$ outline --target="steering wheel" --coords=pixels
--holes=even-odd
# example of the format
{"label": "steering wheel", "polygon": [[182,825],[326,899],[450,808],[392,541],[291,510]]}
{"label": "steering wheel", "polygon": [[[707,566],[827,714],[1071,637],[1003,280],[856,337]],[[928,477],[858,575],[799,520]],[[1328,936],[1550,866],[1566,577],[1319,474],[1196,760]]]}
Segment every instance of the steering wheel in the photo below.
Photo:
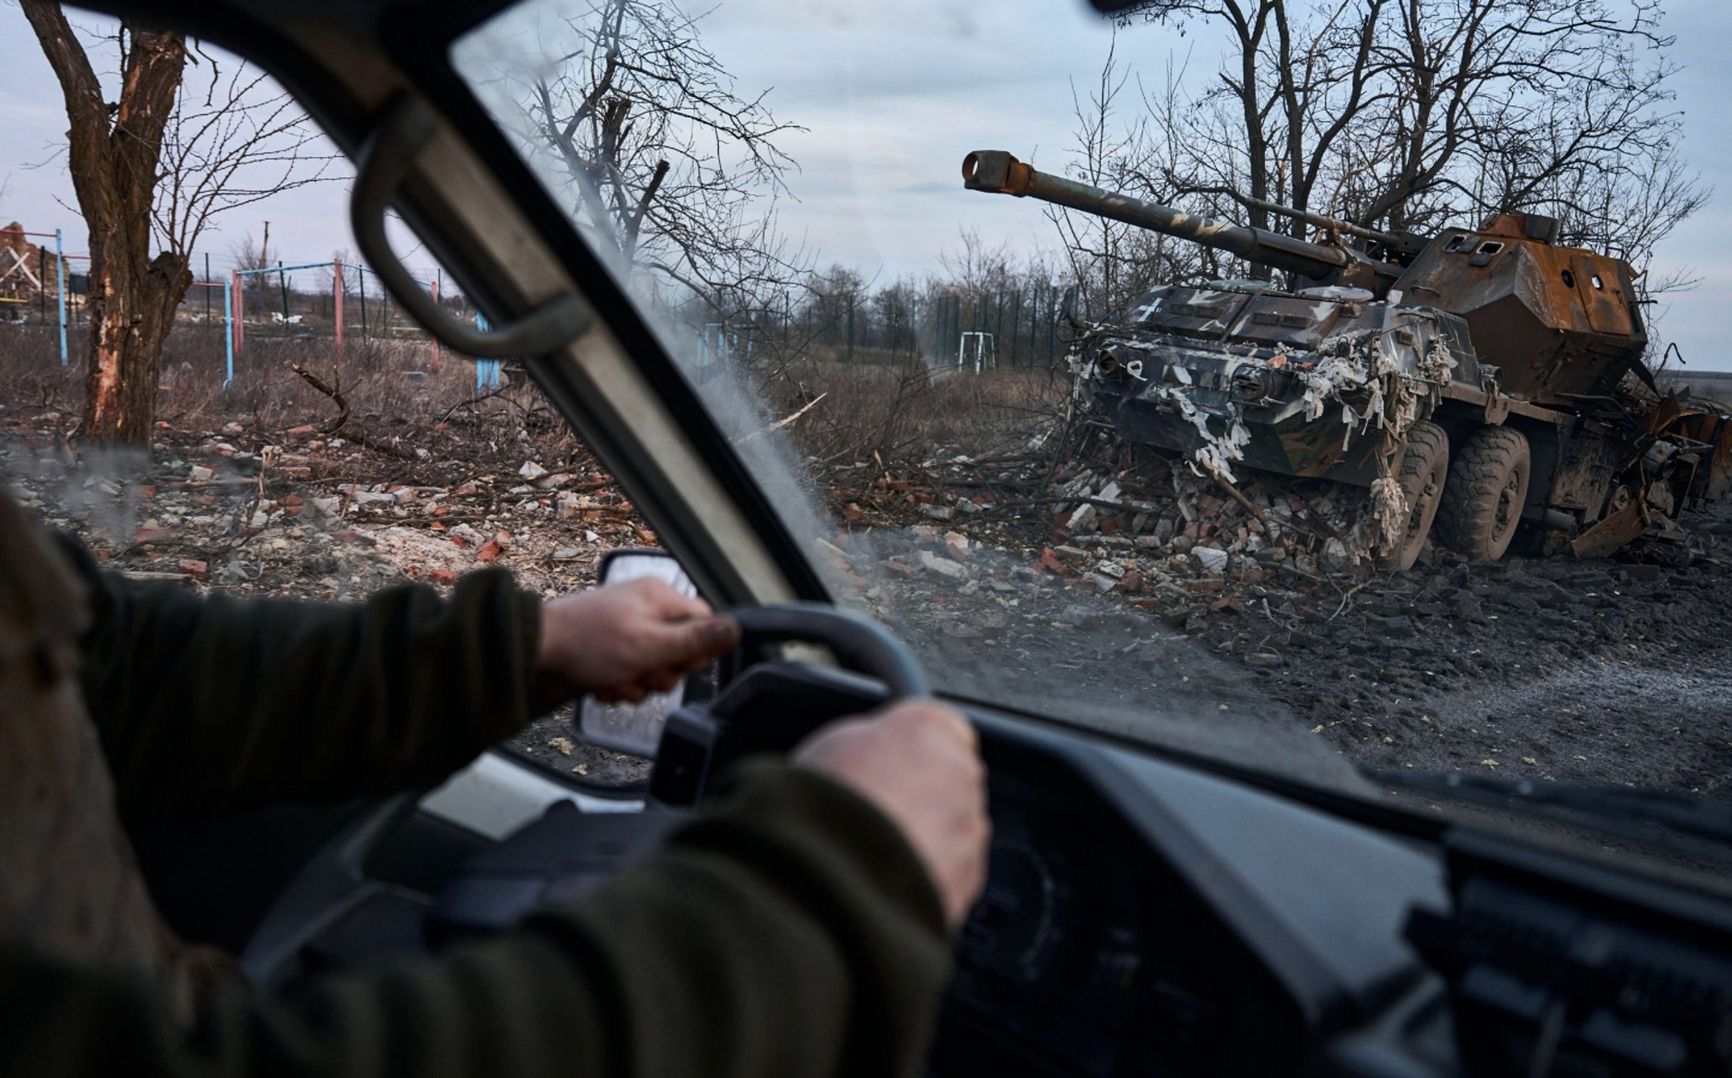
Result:
{"label": "steering wheel", "polygon": [[907,645],[878,622],[833,606],[808,601],[746,608],[731,612],[741,628],[741,645],[735,655],[752,654],[772,645],[796,642],[819,644],[829,649],[842,668],[883,680],[893,699],[931,695],[932,690],[924,670]]}
{"label": "steering wheel", "polygon": [[[650,810],[644,813],[584,815],[563,804],[476,857],[468,878],[452,881],[439,903],[446,906],[454,888],[467,883],[463,918],[473,930],[508,927],[543,895],[559,892],[553,877],[600,848],[613,851],[611,864],[584,864],[602,876],[621,869],[703,797],[715,777],[742,756],[765,751],[788,751],[815,728],[843,714],[883,702],[931,694],[929,679],[911,651],[882,625],[857,614],[819,603],[791,603],[736,610],[742,636],[722,692],[712,701],[677,708],[664,726],[650,785]],[[333,837],[305,865],[267,913],[241,957],[241,966],[255,983],[276,986],[300,971],[307,947],[371,905],[386,908],[428,900],[396,886],[367,878],[365,868],[374,849],[418,806],[419,792],[393,796]],[[869,678],[854,697],[804,698],[801,705],[767,714],[753,702],[769,680],[802,664],[781,662],[756,663],[774,646],[801,642],[825,647],[844,670]],[[489,888],[480,876],[493,869],[510,876],[509,888]],[[533,876],[544,867],[549,888],[525,888],[523,878]]]}
{"label": "steering wheel", "polygon": [[735,667],[726,688],[712,703],[679,707],[664,724],[649,787],[650,801],[662,806],[690,806],[701,800],[715,776],[743,756],[763,752],[786,752],[819,726],[840,716],[836,708],[812,697],[773,716],[758,714],[752,705],[764,692],[763,679],[741,674],[741,659],[763,655],[768,647],[790,643],[811,643],[827,648],[841,668],[882,682],[890,701],[929,695],[932,689],[924,671],[910,649],[882,625],[857,614],[819,603],[789,603],[734,611],[741,628],[741,645],[734,655]]}

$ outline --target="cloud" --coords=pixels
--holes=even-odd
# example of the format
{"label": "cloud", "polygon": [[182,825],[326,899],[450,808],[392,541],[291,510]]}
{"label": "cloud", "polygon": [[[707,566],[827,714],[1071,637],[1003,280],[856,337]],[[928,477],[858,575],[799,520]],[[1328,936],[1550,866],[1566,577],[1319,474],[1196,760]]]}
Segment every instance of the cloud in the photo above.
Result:
{"label": "cloud", "polygon": [[[1057,242],[1037,203],[962,191],[958,164],[968,150],[999,147],[1054,169],[1063,163],[1073,142],[1072,78],[1083,95],[1099,73],[1112,33],[1082,0],[878,0],[864,5],[855,0],[721,0],[702,22],[704,41],[732,74],[742,95],[768,90],[767,101],[782,119],[807,127],[784,141],[801,168],[789,181],[795,200],[777,205],[783,228],[818,250],[820,258],[892,275],[935,271],[963,227],[1026,251],[1051,250]],[[0,159],[0,176],[13,178],[6,213],[48,228],[67,227],[69,250],[85,249],[77,217],[54,201],[72,201],[60,165],[27,173],[21,163],[42,160],[65,131],[57,87],[18,8],[0,3],[0,38],[19,43],[0,73],[0,120],[11,162]],[[1723,103],[1732,98],[1732,69],[1721,54],[1732,35],[1732,6],[1721,0],[1673,0],[1666,28],[1676,36],[1678,106],[1685,117],[1685,157],[1709,179],[1732,174],[1732,141],[1726,137]],[[1724,350],[1723,297],[1732,292],[1732,207],[1724,193],[1660,247],[1657,271],[1691,267],[1704,279],[1696,291],[1674,297],[1658,312],[1662,335],[1679,342],[1693,367],[1732,368],[1732,351]],[[227,219],[211,246],[218,263],[236,239],[269,218],[286,257],[317,259],[354,244],[347,228],[343,184],[288,193]],[[1172,50],[1192,52],[1197,77],[1213,69],[1221,42],[1196,28],[1183,40],[1163,28],[1137,27],[1119,36],[1119,58],[1157,79]]]}

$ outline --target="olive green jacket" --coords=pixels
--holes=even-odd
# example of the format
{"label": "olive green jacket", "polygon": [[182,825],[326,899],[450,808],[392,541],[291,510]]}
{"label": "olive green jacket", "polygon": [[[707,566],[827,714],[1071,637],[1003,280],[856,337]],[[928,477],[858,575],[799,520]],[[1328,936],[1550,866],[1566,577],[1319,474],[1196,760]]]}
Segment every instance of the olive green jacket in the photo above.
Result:
{"label": "olive green jacket", "polygon": [[[814,773],[770,763],[749,770],[728,797],[673,835],[662,852],[573,907],[546,911],[514,934],[367,974],[334,975],[277,998],[220,977],[199,994],[189,1023],[177,1013],[156,960],[47,928],[35,899],[0,927],[0,1075],[34,1075],[661,1075],[744,1076],[913,1073],[920,1066],[949,959],[936,892],[896,827],[864,800]],[[85,805],[111,798],[122,820],[175,820],[277,803],[332,800],[434,783],[530,719],[529,670],[538,631],[538,603],[495,570],[464,578],[448,601],[426,587],[395,587],[357,606],[198,596],[171,585],[140,586],[103,571],[76,547],[69,551],[91,599],[80,637],[82,696],[114,785],[94,782]],[[0,539],[0,646],[8,614],[8,545]],[[0,846],[0,880],[31,872]],[[28,692],[28,657],[12,663]],[[0,712],[0,725],[26,723],[29,716]]]}

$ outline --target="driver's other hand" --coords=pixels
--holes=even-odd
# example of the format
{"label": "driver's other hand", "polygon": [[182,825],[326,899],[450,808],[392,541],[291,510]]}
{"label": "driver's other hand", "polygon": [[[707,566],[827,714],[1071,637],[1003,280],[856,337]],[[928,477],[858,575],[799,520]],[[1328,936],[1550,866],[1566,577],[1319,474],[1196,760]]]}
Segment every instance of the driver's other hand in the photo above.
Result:
{"label": "driver's other hand", "polygon": [[820,729],[796,748],[791,759],[797,764],[819,771],[863,795],[899,826],[926,867],[939,893],[948,926],[954,928],[962,922],[984,885],[990,828],[986,805],[985,773],[974,729],[958,711],[930,700],[913,700],[893,705],[873,715],[835,722]]}
{"label": "driver's other hand", "polygon": [[714,614],[706,602],[683,595],[664,581],[646,578],[562,596],[542,605],[538,648],[535,663],[536,689],[543,699],[556,700],[587,692],[604,702],[643,700],[650,692],[672,690],[682,677],[739,645],[740,629],[734,618]]}

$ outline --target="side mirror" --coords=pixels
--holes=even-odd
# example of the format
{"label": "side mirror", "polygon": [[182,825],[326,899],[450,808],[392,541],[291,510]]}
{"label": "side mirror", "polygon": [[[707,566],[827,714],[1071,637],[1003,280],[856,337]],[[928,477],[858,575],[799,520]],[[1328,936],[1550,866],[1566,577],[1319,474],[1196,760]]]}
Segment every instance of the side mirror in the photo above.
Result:
{"label": "side mirror", "polygon": [[[581,741],[604,749],[644,758],[655,757],[663,726],[668,717],[686,698],[691,679],[687,679],[670,691],[652,694],[639,703],[602,703],[587,695],[582,698],[577,709],[576,732]],[[662,580],[688,596],[696,596],[696,588],[673,556],[661,550],[644,548],[628,548],[611,551],[605,557],[600,568],[598,585],[608,585],[649,577]]]}

